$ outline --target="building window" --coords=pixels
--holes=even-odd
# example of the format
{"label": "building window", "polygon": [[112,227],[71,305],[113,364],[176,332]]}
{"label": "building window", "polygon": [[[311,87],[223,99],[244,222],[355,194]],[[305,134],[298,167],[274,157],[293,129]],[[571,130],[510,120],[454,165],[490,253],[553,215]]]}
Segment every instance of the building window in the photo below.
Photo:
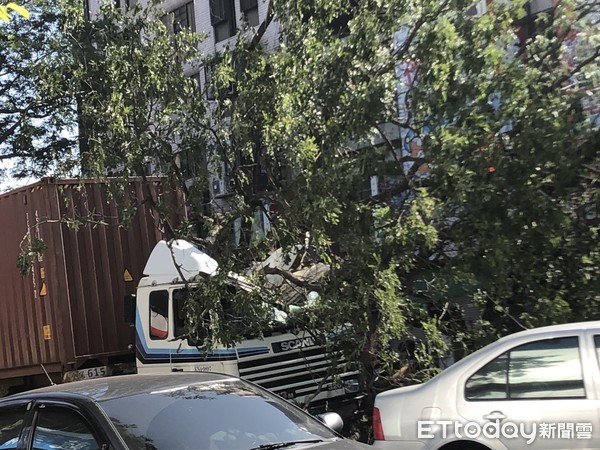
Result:
{"label": "building window", "polygon": [[84,19],[88,21],[89,21],[91,16],[90,9],[90,4],[89,0],[84,0]]}
{"label": "building window", "polygon": [[114,5],[116,9],[125,10],[126,10],[130,9],[133,5],[133,0],[114,0]]}
{"label": "building window", "polygon": [[163,22],[173,33],[177,33],[185,29],[192,31],[195,31],[194,13],[193,2],[189,2],[177,8],[176,8],[163,17]]}
{"label": "building window", "polygon": [[211,25],[213,26],[215,38],[215,42],[219,42],[235,35],[236,31],[235,11],[234,0],[210,0],[210,11]]}
{"label": "building window", "polygon": [[479,0],[471,6],[466,12],[466,15],[472,17],[479,17],[486,13],[487,9],[487,1],[485,0]]}
{"label": "building window", "polygon": [[240,0],[240,9],[243,16],[244,21],[250,26],[258,26],[259,22],[258,5],[258,0]]}
{"label": "building window", "polygon": [[[230,83],[227,87],[222,87],[216,88],[214,80],[212,80],[213,74],[217,68],[217,65],[223,63],[219,56],[216,56],[212,61],[208,62],[204,66],[204,75],[206,95],[208,100],[213,100],[226,98],[234,95],[234,82]],[[235,56],[231,62],[233,68],[237,73],[238,69],[238,65]]]}
{"label": "building window", "polygon": [[205,85],[206,95],[208,100],[215,100],[215,96],[214,89],[210,86],[211,82],[212,74],[214,68],[214,64],[213,63],[209,63],[204,66],[204,73]]}
{"label": "building window", "polygon": [[197,162],[194,158],[190,157],[190,154],[188,150],[184,150],[177,153],[177,160],[180,171],[184,179],[188,180],[194,178],[199,175],[200,169]]}
{"label": "building window", "polygon": [[[337,2],[337,8],[327,15],[328,22],[325,27],[332,32],[335,37],[342,38],[347,37],[350,33],[350,22],[355,16],[358,11],[359,5],[359,0],[347,0],[343,2],[339,1]],[[306,23],[313,17],[321,17],[323,13],[322,8],[313,6],[312,3],[306,2],[301,2],[302,21]]]}

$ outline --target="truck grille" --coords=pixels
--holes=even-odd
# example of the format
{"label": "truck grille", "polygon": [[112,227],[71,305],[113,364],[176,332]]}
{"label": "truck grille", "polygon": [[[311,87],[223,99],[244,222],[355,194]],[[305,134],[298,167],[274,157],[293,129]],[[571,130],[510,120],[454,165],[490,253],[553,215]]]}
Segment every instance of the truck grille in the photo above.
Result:
{"label": "truck grille", "polygon": [[[334,377],[329,376],[332,371],[331,366],[332,354],[327,352],[323,347],[312,347],[267,357],[254,357],[240,358],[239,367],[240,376],[287,398],[298,398],[314,393],[324,377],[328,377],[321,388],[325,392],[340,389],[344,386],[344,381],[355,380],[357,376],[357,371],[347,369],[345,360],[340,354]],[[338,395],[343,395],[344,391],[342,390]]]}

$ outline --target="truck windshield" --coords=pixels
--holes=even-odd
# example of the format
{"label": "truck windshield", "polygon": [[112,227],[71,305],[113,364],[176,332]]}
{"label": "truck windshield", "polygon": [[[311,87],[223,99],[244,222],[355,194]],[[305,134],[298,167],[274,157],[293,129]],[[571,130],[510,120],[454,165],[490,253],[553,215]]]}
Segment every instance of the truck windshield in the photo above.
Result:
{"label": "truck windshield", "polygon": [[[194,324],[193,327],[186,326],[188,308],[187,307],[188,299],[194,295],[194,292],[187,289],[176,289],[173,292],[174,337],[179,337],[186,338],[190,346],[195,346],[202,345],[202,341],[207,337],[208,330],[208,326],[211,320],[209,311],[201,319],[201,323]],[[235,303],[232,299],[235,293],[236,287],[230,285],[228,288],[232,296],[221,298],[220,305],[223,319],[227,321],[234,331],[238,333],[246,339],[253,339],[259,336],[250,332],[244,323],[243,317],[243,313],[238,310]],[[286,321],[282,318],[285,314],[279,311],[274,311],[274,320],[270,329],[265,332],[284,332],[287,328]],[[194,333],[189,333],[191,327]]]}

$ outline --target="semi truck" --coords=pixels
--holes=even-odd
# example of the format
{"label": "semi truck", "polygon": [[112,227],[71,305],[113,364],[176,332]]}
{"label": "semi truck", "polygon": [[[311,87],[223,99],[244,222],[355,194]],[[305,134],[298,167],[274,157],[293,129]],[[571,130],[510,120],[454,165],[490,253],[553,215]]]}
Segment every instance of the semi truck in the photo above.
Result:
{"label": "semi truck", "polygon": [[[276,328],[259,338],[250,336],[233,346],[219,346],[204,352],[184,331],[184,305],[188,289],[199,283],[208,283],[218,270],[218,262],[187,241],[165,241],[160,225],[147,202],[149,194],[155,202],[172,202],[182,213],[175,221],[183,219],[184,201],[179,196],[161,191],[159,180],[129,180],[125,189],[127,201],[136,205],[136,213],[129,218],[127,228],[108,184],[90,180],[59,180],[47,178],[37,183],[0,195],[0,231],[4,245],[0,261],[0,396],[54,383],[135,372],[214,371],[246,378],[304,406],[310,401],[310,411],[319,412],[329,409],[352,411],[359,398],[357,373],[341,358],[336,360],[336,375],[332,376],[332,358],[326,347],[309,335],[293,329],[282,317]],[[228,274],[235,289],[253,289],[240,275]]]}

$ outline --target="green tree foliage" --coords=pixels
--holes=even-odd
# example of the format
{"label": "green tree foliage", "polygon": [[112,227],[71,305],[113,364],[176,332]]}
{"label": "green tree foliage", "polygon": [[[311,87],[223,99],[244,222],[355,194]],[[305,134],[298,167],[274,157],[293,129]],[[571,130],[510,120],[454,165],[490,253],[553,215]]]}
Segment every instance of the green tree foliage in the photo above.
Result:
{"label": "green tree foliage", "polygon": [[[520,327],[600,317],[598,223],[598,148],[597,89],[599,81],[598,4],[585,0],[568,0],[532,19],[521,2],[491,2],[482,16],[472,16],[473,3],[459,0],[272,0],[263,23],[255,29],[246,29],[217,57],[197,53],[198,36],[184,30],[173,35],[156,5],[138,6],[128,16],[108,5],[94,21],[85,20],[80,4],[59,3],[60,19],[46,35],[55,55],[39,74],[34,56],[45,49],[33,50],[23,62],[30,89],[6,92],[3,99],[36,93],[53,118],[43,130],[59,129],[79,112],[77,161],[89,176],[145,174],[148,164],[185,192],[191,215],[189,224],[168,235],[193,238],[221,263],[224,275],[231,270],[241,273],[279,248],[296,255],[284,269],[267,268],[253,272],[259,287],[275,277],[278,285],[235,298],[246,315],[244,327],[260,334],[268,320],[268,304],[285,310],[294,324],[320,336],[335,333],[335,345],[362,368],[370,394],[388,382],[406,383],[430,377],[445,354],[447,340],[467,348]],[[4,154],[32,157],[32,162],[45,162],[44,139],[14,128],[2,144]],[[205,319],[207,309],[218,316],[224,278],[202,292],[207,304],[190,304],[191,313]],[[277,21],[281,33],[276,51],[267,51],[261,43],[266,29]],[[206,343],[235,341],[237,329],[216,326]],[[215,174],[226,180],[227,196],[210,201],[207,192]],[[479,323],[464,318],[465,300],[477,301],[483,316]],[[52,161],[63,162],[71,146],[56,147],[63,138],[54,133]],[[13,51],[39,45],[25,33],[14,38]],[[198,87],[196,72],[210,66],[209,84]],[[296,270],[319,266],[328,268],[318,278]],[[255,225],[266,216],[271,227],[263,237]],[[519,23],[534,32],[519,44]],[[298,299],[309,298],[309,304],[298,313]],[[401,84],[403,72],[416,82]],[[18,148],[21,136],[31,137]],[[409,92],[399,102],[398,91]],[[408,338],[415,344],[401,345]]]}
{"label": "green tree foliage", "polygon": [[0,161],[13,161],[11,175],[18,177],[43,175],[49,171],[59,159],[64,159],[73,149],[67,134],[75,122],[75,112],[65,95],[71,83],[61,67],[61,54],[67,54],[69,49],[62,46],[56,35],[58,21],[57,10],[51,6],[36,8],[27,21],[16,19],[0,26]]}
{"label": "green tree foliage", "polygon": [[[559,322],[596,319],[600,317],[597,275],[593,274],[598,266],[598,214],[599,124],[598,119],[599,41],[592,31],[598,24],[598,6],[586,1],[559,5],[554,11],[538,15],[533,24],[538,31],[508,58],[492,40],[481,51],[483,58],[474,59],[480,39],[460,39],[450,52],[458,73],[471,75],[449,86],[450,98],[428,98],[424,118],[452,103],[446,122],[440,122],[429,144],[430,154],[446,163],[434,166],[432,195],[437,197],[442,217],[455,216],[459,219],[443,229],[443,241],[458,243],[457,257],[445,268],[462,283],[470,276],[485,317],[499,334],[529,327]],[[497,34],[499,29],[486,16],[474,24],[473,34]],[[469,102],[453,98],[459,89],[466,91]],[[501,35],[511,36],[507,21]]]}
{"label": "green tree foliage", "polygon": [[[200,172],[206,169],[201,157],[206,147],[206,105],[199,93],[198,79],[189,74],[198,71],[197,65],[201,58],[196,46],[201,37],[186,30],[172,34],[173,19],[157,6],[159,2],[140,3],[125,13],[109,2],[93,17],[87,17],[80,4],[67,1],[62,6],[65,16],[64,28],[68,44],[72,49],[68,64],[78,87],[71,94],[71,100],[78,108],[79,144],[78,162],[84,175],[93,177],[112,176],[126,178],[130,176],[153,174],[166,175],[168,184],[175,185],[188,194],[184,176],[180,169],[188,154],[199,155],[194,170]],[[148,197],[149,201],[165,215],[170,214],[169,205],[160,204],[160,199]],[[173,231],[165,221],[165,235],[173,238]]]}

